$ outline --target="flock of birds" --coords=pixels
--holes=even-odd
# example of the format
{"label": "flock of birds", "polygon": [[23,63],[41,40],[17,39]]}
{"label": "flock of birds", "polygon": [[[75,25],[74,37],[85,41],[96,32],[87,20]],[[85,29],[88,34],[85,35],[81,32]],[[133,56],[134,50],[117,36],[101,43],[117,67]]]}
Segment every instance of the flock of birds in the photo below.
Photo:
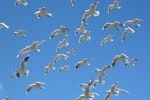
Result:
{"label": "flock of birds", "polygon": [[[96,87],[99,84],[105,84],[105,80],[102,78],[106,75],[106,71],[115,67],[117,63],[121,61],[124,62],[124,66],[131,66],[131,67],[135,66],[135,62],[139,59],[137,58],[129,59],[129,58],[126,54],[122,53],[118,55],[114,56],[110,65],[104,66],[101,68],[96,68],[92,71],[99,73],[98,77],[95,81],[91,80],[90,79],[88,83],[81,83],[80,86],[83,92],[84,93],[80,95],[74,100],[84,100],[86,99],[93,100],[95,96],[99,96],[99,94],[94,92],[91,92],[91,89]],[[78,42],[80,43],[85,40],[89,41],[92,39],[89,35],[91,31],[86,30],[86,27],[89,25],[85,22],[87,21],[89,17],[94,16],[96,17],[100,15],[100,11],[97,11],[96,9],[99,3],[100,2],[96,2],[91,4],[89,9],[85,10],[85,11],[81,19],[81,26],[78,28],[76,28],[75,35],[78,35],[79,33],[83,33],[79,38]],[[122,41],[125,41],[128,34],[131,33],[135,33],[134,29],[130,27],[125,27],[129,24],[130,24],[136,27],[140,27],[139,21],[140,23],[141,19],[136,18],[134,19],[125,21],[122,25],[119,21],[111,22],[107,22],[103,25],[102,30],[107,30],[105,29],[112,28],[118,30],[120,30],[120,28],[124,28],[124,30],[122,34]],[[75,50],[76,52],[77,48],[73,48],[68,51],[68,52],[60,54],[58,54],[54,57],[53,61],[46,66],[45,67],[45,75],[49,75],[48,74],[50,70],[55,70],[55,65],[58,61],[62,59],[65,60],[71,55],[75,55]],[[29,70],[25,69],[28,61],[31,55],[27,55],[20,63],[20,67],[13,72],[10,78],[17,77],[18,79],[22,76],[28,76],[29,74]],[[110,99],[112,95],[117,96],[121,93],[130,93],[126,90],[121,88],[118,88],[119,81],[115,82],[117,83],[112,84],[112,85],[109,90],[106,91],[106,96],[105,94],[104,100],[110,100]],[[42,41],[36,41],[31,44],[32,45],[26,46],[18,52],[17,57],[16,55],[17,58],[27,53],[32,51],[36,52],[40,52],[40,49],[38,49],[38,46],[43,44],[44,42],[45,44],[45,40],[40,40]],[[70,29],[64,26],[60,26],[60,28],[59,29],[55,29],[50,35],[49,39],[53,39],[54,38],[58,35],[62,35],[65,37],[69,36],[66,32]],[[49,17],[52,16],[52,13],[47,12],[46,8],[44,7],[38,9],[40,10],[35,12],[36,17],[40,19],[41,17],[45,16]],[[37,88],[41,89],[45,88],[41,85],[46,83],[42,82],[37,81],[37,82],[28,85],[26,90],[26,94],[27,94],[32,90],[30,89]],[[90,59],[88,58],[83,58],[82,60],[77,62],[75,66],[76,71],[79,67],[84,66],[90,66],[90,62],[89,64]],[[119,0],[115,0],[112,4],[108,5],[108,8],[107,13],[109,14],[114,9],[120,9],[119,3],[120,1]],[[62,39],[58,44],[56,50],[57,53],[61,48],[69,45],[69,43],[67,39]],[[100,44],[102,46],[108,42],[113,42],[113,37],[116,35],[109,35],[103,39],[102,40]],[[28,3],[26,0],[15,0],[17,1],[13,4],[16,5],[23,5],[27,7]],[[27,36],[23,33],[26,31],[22,30],[19,30],[14,32],[15,37],[16,36]],[[65,66],[59,68],[58,71],[60,73],[63,71],[69,71],[70,66],[65,65]],[[0,23],[0,29],[5,28],[9,29],[9,26],[3,22],[4,23]],[[71,0],[71,3],[74,8],[76,2],[75,0]],[[11,98],[7,97],[6,98],[2,100],[11,100],[9,99]]]}

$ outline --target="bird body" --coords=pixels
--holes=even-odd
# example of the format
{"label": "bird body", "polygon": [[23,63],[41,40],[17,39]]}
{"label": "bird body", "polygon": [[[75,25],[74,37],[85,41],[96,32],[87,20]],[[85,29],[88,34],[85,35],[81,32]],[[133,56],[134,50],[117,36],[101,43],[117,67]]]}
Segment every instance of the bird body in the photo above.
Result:
{"label": "bird body", "polygon": [[134,64],[138,59],[139,58],[135,58],[133,59],[129,60],[131,61],[126,61],[125,64],[127,66],[131,66],[132,67],[136,65]]}
{"label": "bird body", "polygon": [[40,52],[40,49],[37,49],[37,48],[39,45],[44,43],[46,41],[44,40],[40,41],[36,41],[34,42],[29,46],[24,47],[26,48],[21,49],[17,55],[17,58],[26,53],[31,51]]}
{"label": "bird body", "polygon": [[16,36],[27,36],[25,35],[23,30],[17,30],[19,31],[15,31],[13,34]]}
{"label": "bird body", "polygon": [[57,52],[64,46],[69,46],[69,43],[67,39],[62,39],[64,40],[60,41],[58,45],[57,44],[56,52]]}
{"label": "bird body", "polygon": [[83,23],[80,27],[76,29],[75,34],[76,35],[80,33],[80,32],[84,33],[86,31],[85,28],[86,28],[88,24]]}
{"label": "bird body", "polygon": [[57,54],[57,55],[54,59],[53,61],[55,65],[57,61],[61,59],[67,60],[68,57],[70,57],[65,54]]}
{"label": "bird body", "polygon": [[15,0],[17,1],[13,4],[16,5],[21,4],[25,6],[29,5],[27,4],[29,3],[25,1],[27,0]]}
{"label": "bird body", "polygon": [[92,38],[88,35],[92,32],[90,31],[85,30],[84,34],[79,37],[79,43],[80,43],[84,40],[90,41],[89,40]]}
{"label": "bird body", "polygon": [[28,85],[26,90],[26,94],[28,94],[31,89],[34,88],[44,89],[45,88],[40,85],[44,84],[46,83],[40,82],[35,82],[35,83]]}
{"label": "bird body", "polygon": [[38,17],[36,18],[42,18],[40,17],[46,16],[51,17],[52,15],[52,13],[48,13],[46,10],[46,7],[42,7],[41,9],[40,7],[38,12],[37,10],[34,14]]}
{"label": "bird body", "polygon": [[135,33],[134,29],[133,29],[130,27],[126,28],[124,28],[124,31],[122,35],[122,41],[125,41],[126,37],[129,33]]}
{"label": "bird body", "polygon": [[54,63],[51,63],[47,66],[45,66],[45,75],[47,75],[50,70],[55,70]]}
{"label": "bird body", "polygon": [[108,8],[107,12],[110,13],[112,9],[117,8],[115,9],[120,9],[121,7],[119,5],[119,1],[114,1],[112,5],[111,3],[108,7]]}
{"label": "bird body", "polygon": [[15,75],[17,78],[20,78],[20,75],[28,76],[29,74],[29,72],[30,71],[26,70],[26,66],[27,62],[30,57],[28,54],[20,63],[20,69],[17,69],[11,76],[12,79]]}
{"label": "bird body", "polygon": [[104,38],[101,42],[101,46],[102,46],[106,43],[109,42],[113,42],[113,36],[115,35],[108,35],[108,36]]}
{"label": "bird body", "polygon": [[69,66],[62,66],[64,67],[60,67],[58,71],[60,73],[63,71],[69,71]]}
{"label": "bird body", "polygon": [[84,58],[83,60],[76,63],[75,68],[78,69],[81,65],[90,66],[89,62],[88,64],[89,60],[88,58]]}
{"label": "bird body", "polygon": [[83,14],[81,23],[84,23],[91,15],[98,16],[99,16],[100,12],[98,11],[96,11],[97,5],[98,7],[99,2],[94,2],[96,3],[91,4],[89,9],[84,11],[86,12]]}

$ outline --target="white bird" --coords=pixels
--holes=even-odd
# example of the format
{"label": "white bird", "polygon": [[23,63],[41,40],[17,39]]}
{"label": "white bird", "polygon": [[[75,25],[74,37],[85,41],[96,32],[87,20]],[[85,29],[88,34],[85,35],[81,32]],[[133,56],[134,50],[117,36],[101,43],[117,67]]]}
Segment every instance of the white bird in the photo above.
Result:
{"label": "white bird", "polygon": [[46,83],[40,82],[35,82],[35,83],[28,85],[26,91],[26,93],[27,95],[32,88],[44,89],[45,88],[40,85],[44,84]]}
{"label": "white bird", "polygon": [[117,55],[113,58],[111,66],[114,67],[118,61],[122,61],[127,62],[129,57],[123,53],[119,55]]}
{"label": "white bird", "polygon": [[41,9],[40,7],[38,12],[37,10],[34,14],[38,17],[36,18],[42,18],[40,17],[46,16],[51,17],[52,15],[52,13],[48,13],[46,10],[46,7],[42,7]]}
{"label": "white bird", "polygon": [[102,74],[100,73],[97,80],[94,81],[94,86],[96,86],[98,84],[104,84],[106,82],[103,80],[102,79],[105,74]]}
{"label": "white bird", "polygon": [[27,36],[23,33],[26,31],[22,30],[17,30],[19,31],[15,31],[13,34],[16,36]]}
{"label": "white bird", "polygon": [[92,83],[93,83],[91,79],[88,84],[85,85],[85,89],[82,88],[82,89],[84,93],[85,94],[81,94],[76,100],[83,100],[87,98],[93,98],[93,95],[90,95],[91,89],[93,85]]}
{"label": "white bird", "polygon": [[103,25],[102,30],[104,30],[108,28],[109,27],[119,30],[119,26],[123,27],[123,25],[118,21],[116,21],[112,23],[108,22],[107,22]]}
{"label": "white bird", "polygon": [[65,54],[57,54],[57,55],[54,59],[53,61],[55,65],[57,61],[61,59],[67,60],[68,57],[70,57]]}
{"label": "white bird", "polygon": [[66,54],[71,55],[75,55],[75,53],[74,53],[77,49],[78,48],[74,48],[70,49],[70,50],[66,52]]}
{"label": "white bird", "polygon": [[55,29],[51,34],[49,39],[51,39],[55,37],[56,35],[60,34],[66,36],[67,36],[69,35],[65,32],[70,29],[64,26],[60,26],[60,29]]}
{"label": "white bird", "polygon": [[58,69],[58,73],[61,73],[63,71],[69,71],[69,66],[64,65],[66,66],[61,67]]}
{"label": "white bird", "polygon": [[84,59],[76,63],[75,68],[77,69],[81,66],[83,65],[88,66],[90,66],[90,64],[88,63],[90,59],[86,58],[84,58]]}
{"label": "white bird", "polygon": [[138,23],[143,20],[141,19],[136,18],[132,20],[128,20],[124,22],[123,26],[125,26],[129,24],[130,24],[136,27],[140,27],[141,25]]}
{"label": "white bird", "polygon": [[100,74],[104,74],[105,75],[106,74],[106,70],[107,70],[112,67],[109,65],[108,66],[104,66],[100,69],[96,68],[94,70],[95,72],[99,72]]}
{"label": "white bird", "polygon": [[133,29],[130,27],[126,28],[124,28],[124,31],[122,35],[122,41],[125,41],[126,37],[129,33],[135,33],[134,29]]}
{"label": "white bird", "polygon": [[40,41],[36,41],[34,42],[29,46],[24,47],[26,48],[21,49],[17,55],[17,58],[26,53],[31,51],[40,52],[40,49],[37,49],[37,48],[39,45],[44,43],[46,41],[44,40]]}
{"label": "white bird", "polygon": [[71,0],[71,3],[74,8],[75,4],[76,0]]}
{"label": "white bird", "polygon": [[119,1],[114,1],[113,4],[108,5],[108,10],[107,11],[109,14],[111,10],[115,8],[120,9],[121,7],[119,5]]}
{"label": "white bird", "polygon": [[9,98],[8,96],[3,99],[4,100],[10,100],[10,96]]}
{"label": "white bird", "polygon": [[96,11],[97,5],[98,7],[99,2],[95,2],[95,3],[90,4],[90,7],[87,11],[86,9],[84,14],[83,14],[81,23],[85,23],[86,20],[92,15],[96,16],[94,17],[99,16],[100,12],[101,11]]}
{"label": "white bird", "polygon": [[131,66],[132,67],[136,65],[134,64],[138,59],[139,58],[135,58],[133,59],[129,60],[131,61],[126,61],[125,64],[125,66]]}
{"label": "white bird", "polygon": [[61,48],[65,46],[69,46],[69,43],[67,39],[63,39],[61,42],[60,40],[58,46],[57,44],[56,52],[58,52]]}
{"label": "white bird", "polygon": [[47,75],[50,70],[55,70],[54,63],[51,63],[47,66],[45,66],[45,75]]}
{"label": "white bird", "polygon": [[0,29],[4,28],[4,27],[8,29],[9,29],[9,26],[8,25],[4,23],[0,23]]}
{"label": "white bird", "polygon": [[78,28],[76,28],[75,35],[79,34],[80,32],[84,33],[86,31],[85,28],[86,28],[88,24],[82,23],[84,24],[80,24],[82,25]]}
{"label": "white bird", "polygon": [[106,43],[109,42],[113,42],[113,37],[116,35],[108,35],[108,36],[104,38],[101,42],[101,46],[102,46]]}
{"label": "white bird", "polygon": [[29,3],[25,1],[27,0],[15,0],[17,1],[13,4],[16,5],[21,4],[25,6],[29,5],[27,4]]}
{"label": "white bird", "polygon": [[20,75],[28,76],[29,74],[29,70],[26,70],[26,66],[27,62],[30,57],[28,54],[20,63],[20,69],[17,69],[11,76],[12,79],[15,75],[17,78],[20,78]]}
{"label": "white bird", "polygon": [[84,34],[82,35],[80,35],[78,43],[79,42],[80,44],[83,40],[87,40],[87,41],[91,40],[91,37],[88,35],[92,32],[90,31],[85,30]]}

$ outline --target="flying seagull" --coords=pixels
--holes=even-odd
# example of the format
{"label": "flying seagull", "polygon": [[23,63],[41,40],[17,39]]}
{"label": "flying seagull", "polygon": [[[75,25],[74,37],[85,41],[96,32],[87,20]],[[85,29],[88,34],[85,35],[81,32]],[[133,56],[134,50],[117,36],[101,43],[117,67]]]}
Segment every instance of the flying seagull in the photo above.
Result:
{"label": "flying seagull", "polygon": [[15,31],[13,34],[16,36],[27,36],[24,34],[24,30],[17,30],[19,31]]}
{"label": "flying seagull", "polygon": [[125,41],[126,37],[129,33],[135,33],[134,29],[130,28],[132,27],[126,27],[128,28],[124,28],[124,31],[122,35],[122,41]]}
{"label": "flying seagull", "polygon": [[134,64],[138,59],[139,58],[134,58],[130,60],[125,62],[125,66],[131,66],[132,67],[136,65]]}
{"label": "flying seagull", "polygon": [[4,28],[4,27],[8,29],[9,29],[9,26],[8,25],[4,23],[0,23],[0,29]]}
{"label": "flying seagull", "polygon": [[104,38],[101,42],[101,46],[102,46],[106,43],[109,42],[113,42],[113,37],[116,35],[108,35],[108,36]]}
{"label": "flying seagull", "polygon": [[107,11],[109,14],[111,10],[115,8],[118,9],[122,8],[119,6],[119,0],[118,1],[114,1],[113,4],[108,5],[108,9]]}
{"label": "flying seagull", "polygon": [[15,0],[17,1],[13,4],[16,5],[21,4],[25,6],[29,5],[27,4],[29,3],[25,1],[27,0]]}
{"label": "flying seagull", "polygon": [[58,69],[58,73],[61,73],[63,71],[69,71],[69,66],[65,65],[66,66],[61,67]]}
{"label": "flying seagull", "polygon": [[106,82],[103,80],[102,79],[105,74],[102,74],[100,73],[97,80],[94,81],[94,86],[96,86],[98,84],[104,84]]}
{"label": "flying seagull", "polygon": [[123,27],[123,25],[118,21],[116,21],[112,23],[108,22],[107,22],[103,25],[102,30],[104,30],[108,28],[109,27],[119,30],[119,26]]}
{"label": "flying seagull", "polygon": [[39,45],[44,43],[46,41],[44,40],[40,41],[36,41],[34,42],[29,46],[24,47],[26,48],[21,49],[17,55],[17,58],[26,53],[31,51],[40,52],[40,49],[37,49],[37,48]]}
{"label": "flying seagull", "polygon": [[45,75],[47,75],[50,70],[55,70],[54,63],[51,63],[47,66],[45,66]]}
{"label": "flying seagull", "polygon": [[82,23],[84,24],[80,24],[82,25],[78,28],[76,28],[75,35],[79,34],[80,32],[84,33],[86,31],[85,28],[86,28],[88,24]]}
{"label": "flying seagull", "polygon": [[61,42],[60,40],[58,46],[57,44],[56,52],[58,52],[61,48],[65,46],[69,46],[69,43],[67,39],[63,39]]}
{"label": "flying seagull", "polygon": [[27,95],[32,88],[44,89],[45,88],[40,85],[44,84],[46,83],[40,82],[35,82],[35,83],[28,85],[26,91],[26,93]]}
{"label": "flying seagull", "polygon": [[83,65],[88,66],[90,66],[89,62],[88,64],[89,60],[88,58],[84,58],[84,59],[76,63],[75,68],[77,69],[81,66]]}
{"label": "flying seagull", "polygon": [[107,65],[109,66],[104,66],[100,69],[96,68],[92,71],[99,72],[101,74],[106,74],[106,70],[107,70],[113,66]]}
{"label": "flying seagull", "polygon": [[92,38],[88,35],[92,32],[90,31],[85,30],[84,34],[82,35],[80,35],[78,43],[79,42],[80,43],[84,40],[90,41],[89,40]]}
{"label": "flying seagull", "polygon": [[136,27],[140,27],[141,25],[138,23],[143,20],[141,19],[136,18],[132,20],[128,20],[124,22],[123,26],[125,26],[129,24],[130,24]]}
{"label": "flying seagull", "polygon": [[68,57],[70,57],[65,54],[56,54],[58,55],[54,58],[53,62],[55,65],[57,61],[61,59],[67,60]]}
{"label": "flying seagull", "polygon": [[70,49],[70,50],[66,52],[66,54],[71,55],[76,55],[74,53],[77,49],[78,48],[74,48]]}
{"label": "flying seagull", "polygon": [[95,2],[95,3],[90,4],[90,8],[84,11],[86,12],[83,14],[81,23],[85,23],[86,20],[92,15],[96,16],[94,17],[99,16],[100,12],[101,11],[96,11],[97,5],[98,7],[99,2]]}
{"label": "flying seagull", "polygon": [[11,76],[12,79],[15,75],[17,78],[20,78],[20,75],[28,76],[29,74],[29,70],[26,70],[26,66],[27,62],[30,57],[28,54],[20,63],[20,69],[17,69]]}
{"label": "flying seagull", "polygon": [[46,7],[42,7],[41,9],[40,7],[38,12],[37,10],[34,14],[38,17],[36,18],[42,18],[40,17],[46,16],[51,17],[52,15],[52,13],[48,13],[46,10]]}
{"label": "flying seagull", "polygon": [[69,35],[65,32],[70,29],[64,26],[60,26],[60,29],[55,29],[51,34],[49,39],[51,39],[55,37],[55,36],[60,34],[66,36],[67,36]]}

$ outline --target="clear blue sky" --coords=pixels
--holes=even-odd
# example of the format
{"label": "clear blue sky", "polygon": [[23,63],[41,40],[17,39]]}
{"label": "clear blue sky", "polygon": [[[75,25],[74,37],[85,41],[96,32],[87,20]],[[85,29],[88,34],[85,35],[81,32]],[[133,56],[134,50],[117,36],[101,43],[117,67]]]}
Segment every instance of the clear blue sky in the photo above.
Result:
{"label": "clear blue sky", "polygon": [[[119,87],[127,90],[132,94],[120,94],[118,97],[112,96],[110,100],[149,100],[150,98],[149,92],[150,86],[149,87],[150,82],[149,78],[150,74],[149,59],[149,54],[150,49],[149,44],[149,34],[150,30],[149,26],[150,22],[150,0],[121,0],[120,5],[122,9],[115,9],[107,15],[107,8],[114,0],[76,0],[76,5],[72,8],[70,0],[40,0],[36,1],[32,0],[27,0],[29,5],[27,6],[20,5],[16,6],[13,5],[16,0],[0,0],[0,22],[4,22],[11,27],[8,29],[4,28],[0,30],[0,54],[1,58],[0,65],[0,99],[6,98],[4,96],[9,96],[11,100],[34,100],[32,99],[41,100],[45,99],[50,100],[73,100],[83,93],[79,86],[80,83],[87,83],[90,79],[94,80],[98,78],[98,74],[92,71],[95,68],[102,68],[103,66],[111,64],[112,58],[116,55],[123,53],[125,53],[130,59],[135,58],[140,58],[136,63],[135,67],[125,67],[123,62],[119,62],[114,69],[107,70],[107,75],[102,78],[106,81],[104,85],[97,85],[95,89],[92,89],[92,92],[96,92],[101,95],[93,100],[103,100],[107,90],[109,89],[111,85],[118,81],[120,82]],[[79,44],[78,39],[82,33],[75,36],[75,31],[81,24],[81,19],[83,14],[86,9],[88,9],[91,3],[97,2],[97,1],[101,2],[96,9],[100,11],[100,15],[97,17],[91,16],[87,21],[88,25],[86,29],[91,31],[91,41],[84,41]],[[121,40],[123,29],[119,30],[112,29],[110,28],[106,30],[102,31],[101,29],[105,22],[111,22],[118,21],[123,23],[127,20],[137,18],[143,19],[140,23],[141,27],[136,28],[136,27],[129,25],[131,27],[135,30],[135,34],[129,34],[123,43]],[[60,53],[64,53],[74,47],[78,48],[75,56],[71,56],[65,61],[61,60],[57,62],[55,66],[57,68],[54,70],[49,72],[47,76],[44,75],[45,66],[52,62],[55,56]],[[10,76],[19,66],[21,60],[28,54],[30,55],[30,59],[27,63],[27,68],[30,72],[28,77],[24,77],[24,76],[19,79],[13,78],[11,80]],[[42,51],[38,52],[40,53],[32,52],[25,54],[18,58],[16,58],[17,53],[24,47],[29,45],[33,42],[39,40],[45,40],[46,42],[38,47]],[[50,40],[49,37],[52,31],[59,28],[62,24],[70,29],[68,32],[69,36],[65,37],[61,35],[59,35]],[[29,84],[36,82],[37,81],[41,81],[47,83],[44,85],[45,89],[43,90],[35,89],[31,90],[27,96],[25,93],[26,89]],[[48,12],[52,13],[54,15],[51,17],[43,17],[39,19],[33,14],[41,7],[46,7]],[[75,63],[79,61],[86,57],[89,58],[91,66],[87,67],[82,65],[78,70],[75,70]],[[63,47],[59,52],[55,52],[58,42],[64,38],[68,38],[69,43],[70,43],[68,47]],[[115,34],[114,42],[110,43],[106,43],[104,46],[100,46],[101,40],[109,34]],[[25,30],[26,37],[15,37],[13,34],[14,31],[21,30],[19,29]],[[60,74],[58,74],[58,68],[64,65],[70,66],[70,71],[63,72]]]}

